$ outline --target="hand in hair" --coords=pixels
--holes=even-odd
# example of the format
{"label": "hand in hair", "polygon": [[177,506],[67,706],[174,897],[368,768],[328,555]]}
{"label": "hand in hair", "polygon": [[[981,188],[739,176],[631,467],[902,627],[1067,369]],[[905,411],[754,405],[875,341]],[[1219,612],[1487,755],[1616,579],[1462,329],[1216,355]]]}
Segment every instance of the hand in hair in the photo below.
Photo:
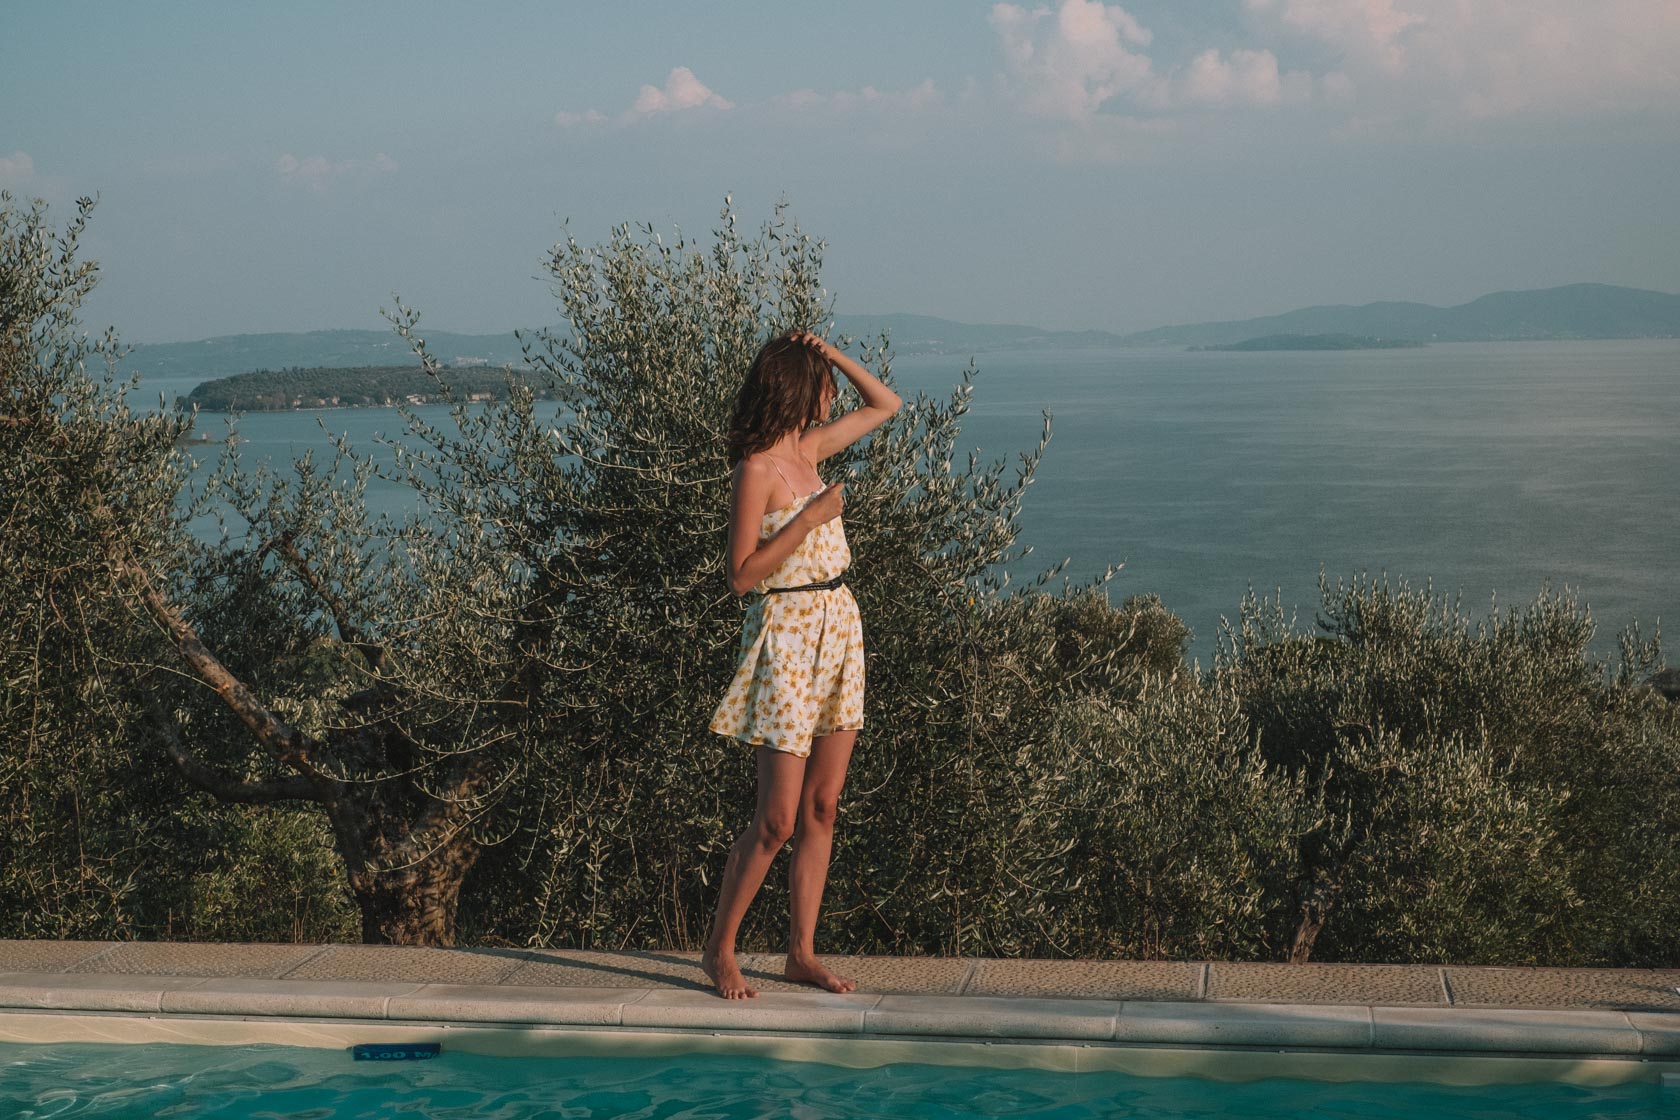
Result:
{"label": "hand in hair", "polygon": [[814,351],[832,366],[836,364],[840,353],[837,348],[815,333],[801,330],[795,330],[787,333],[786,337],[791,341],[806,346]]}
{"label": "hand in hair", "polygon": [[807,430],[801,440],[801,452],[813,462],[819,462],[841,451],[891,418],[903,404],[901,398],[871,373],[841,350],[812,332],[791,330],[784,336],[791,342],[808,348],[847,379],[861,400],[861,406],[829,422],[815,425]]}

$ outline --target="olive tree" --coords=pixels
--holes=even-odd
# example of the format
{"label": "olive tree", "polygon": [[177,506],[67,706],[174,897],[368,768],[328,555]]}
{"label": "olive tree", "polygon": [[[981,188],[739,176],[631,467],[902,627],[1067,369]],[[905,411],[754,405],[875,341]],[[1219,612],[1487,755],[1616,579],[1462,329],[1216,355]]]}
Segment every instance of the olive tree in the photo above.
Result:
{"label": "olive tree", "polygon": [[[159,689],[167,749],[190,780],[224,802],[314,802],[328,819],[369,939],[446,944],[457,938],[465,886],[468,937],[579,944],[693,944],[711,903],[709,877],[751,805],[749,753],[704,731],[730,669],[742,609],[721,578],[729,479],[722,438],[736,384],[758,346],[772,331],[829,327],[829,299],[819,282],[822,245],[778,215],[747,237],[727,207],[708,245],[621,225],[603,246],[561,241],[547,263],[564,325],[523,339],[531,371],[489,405],[464,401],[426,350],[418,313],[398,303],[390,316],[450,404],[447,421],[404,409],[405,436],[378,455],[340,444],[334,462],[248,469],[230,452],[214,485],[236,514],[220,546],[199,560],[180,598],[148,585],[143,596],[192,673]],[[902,948],[965,945],[963,898],[983,893],[984,838],[960,827],[974,797],[998,798],[980,775],[988,652],[1009,646],[1011,605],[1042,590],[1008,586],[1017,512],[1042,446],[1026,453],[1012,475],[1006,462],[955,464],[957,437],[973,386],[965,376],[949,400],[918,399],[875,438],[831,466],[848,475],[848,525],[872,649],[871,717],[852,804],[854,843],[837,858],[837,903],[869,940]],[[1157,604],[1110,644],[1069,639],[1045,651],[1044,672],[1128,679],[1165,645],[1175,658],[1185,633]],[[413,489],[415,514],[371,517],[364,488],[377,471]],[[1043,676],[1030,651],[1010,648],[1015,675]],[[884,339],[858,352],[890,379]],[[931,874],[954,908],[926,905]]]}
{"label": "olive tree", "polygon": [[[115,375],[123,351],[113,331],[90,336],[80,324],[80,308],[99,277],[98,265],[79,253],[94,202],[83,198],[65,229],[55,229],[40,199],[26,205],[0,194],[0,793],[0,936],[102,938],[148,936],[332,936],[337,926],[333,880],[307,864],[323,848],[309,819],[280,812],[259,823],[183,791],[179,777],[156,747],[149,697],[173,655],[138,599],[149,580],[170,584],[187,566],[192,544],[183,528],[196,505],[183,491],[189,471],[176,443],[193,421],[175,409],[133,410],[128,402],[135,385]],[[262,893],[229,889],[257,871],[243,841],[255,834],[260,827]]]}
{"label": "olive tree", "polygon": [[114,334],[90,337],[79,328],[78,309],[98,277],[95,263],[78,259],[78,243],[94,204],[85,198],[63,232],[54,229],[40,200],[24,207],[7,194],[0,196],[0,790],[4,790],[0,836],[0,921],[15,934],[73,936],[129,924],[158,819],[147,810],[157,784],[120,745],[134,720],[133,695],[117,665],[145,656],[146,634],[122,599],[113,593],[127,567],[171,552],[178,478],[172,464],[173,443],[184,427],[180,417],[131,414],[113,372],[119,349]]}

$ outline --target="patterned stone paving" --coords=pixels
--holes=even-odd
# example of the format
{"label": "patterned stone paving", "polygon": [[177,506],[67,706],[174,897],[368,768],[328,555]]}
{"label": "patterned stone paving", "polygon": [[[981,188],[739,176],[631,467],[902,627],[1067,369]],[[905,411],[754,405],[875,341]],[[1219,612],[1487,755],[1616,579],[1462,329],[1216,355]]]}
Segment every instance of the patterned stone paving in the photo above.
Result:
{"label": "patterned stone paving", "polygon": [[156,943],[132,942],[116,945],[108,951],[80,962],[66,971],[99,974],[277,978],[322,952],[322,947],[313,945]]}
{"label": "patterned stone paving", "polygon": [[444,949],[407,946],[337,945],[309,958],[282,976],[289,980],[343,980],[347,981],[482,984],[495,984],[504,980],[528,960],[528,954],[519,950],[482,948]]}
{"label": "patterned stone paving", "polygon": [[[1634,1012],[1680,1012],[1680,969],[1668,970],[1313,964],[1010,960],[900,957],[826,957],[829,966],[859,981],[859,992],[895,996],[1062,999],[1410,1007],[1598,1009]],[[0,973],[130,977],[187,977],[356,983],[708,991],[696,953],[485,948],[441,949],[387,946],[0,941]],[[765,992],[812,991],[781,979],[783,959],[779,954],[743,954],[742,967],[755,986]]]}
{"label": "patterned stone paving", "polygon": [[971,996],[1006,996],[1135,1000],[1190,1000],[1196,997],[1203,965],[1189,962],[983,960],[976,962],[974,974],[963,994]]}
{"label": "patterned stone paving", "polygon": [[1455,1006],[1600,1008],[1633,1011],[1680,1011],[1680,970],[1503,968],[1452,967],[1446,970]]}
{"label": "patterned stone paving", "polygon": [[105,942],[0,940],[0,972],[67,971],[82,962],[111,950],[116,943]]}
{"label": "patterned stone paving", "polygon": [[[648,951],[614,952],[574,950],[531,950],[528,961],[502,982],[512,985],[607,986],[626,988],[677,988],[709,992],[710,986],[700,968],[698,953]],[[954,958],[825,957],[828,966],[858,982],[861,989],[873,992],[909,994],[959,994],[974,962]],[[810,991],[811,987],[782,979],[784,959],[782,954],[741,954],[739,961],[749,982],[759,991]]]}
{"label": "patterned stone paving", "polygon": [[1207,1000],[1281,1002],[1305,1004],[1413,1005],[1442,1005],[1447,1002],[1439,968],[1423,966],[1328,964],[1218,963],[1208,965]]}

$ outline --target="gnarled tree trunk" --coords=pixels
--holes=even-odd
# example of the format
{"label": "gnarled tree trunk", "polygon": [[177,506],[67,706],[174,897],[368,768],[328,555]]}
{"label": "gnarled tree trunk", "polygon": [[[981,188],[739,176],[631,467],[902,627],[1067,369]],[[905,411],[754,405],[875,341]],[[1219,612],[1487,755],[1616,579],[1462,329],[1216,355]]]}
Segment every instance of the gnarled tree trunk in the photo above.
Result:
{"label": "gnarled tree trunk", "polygon": [[370,865],[350,869],[349,882],[361,910],[363,943],[447,947],[455,944],[459,893],[466,875],[476,860],[481,847],[471,841],[447,846],[410,865],[394,870],[382,870]]}
{"label": "gnarled tree trunk", "polygon": [[[322,740],[280,719],[204,645],[197,632],[140,568],[128,564],[125,572],[152,616],[167,630],[185,663],[248,729],[272,758],[292,772],[285,777],[253,781],[206,763],[184,746],[172,725],[160,716],[155,725],[171,758],[188,781],[226,802],[312,801],[324,808],[362,916],[363,941],[371,943],[447,946],[455,944],[459,889],[483,847],[472,835],[474,807],[490,781],[486,762],[464,754],[429,775],[433,783],[424,786],[412,776],[414,745],[384,714],[397,694],[383,687],[372,688],[346,702],[359,720]],[[329,598],[343,636],[380,669],[384,654],[346,621],[337,602]],[[352,772],[372,773],[372,778],[350,778]]]}
{"label": "gnarled tree trunk", "polygon": [[1329,914],[1330,905],[1313,900],[1302,904],[1300,921],[1295,932],[1286,962],[1293,964],[1307,963],[1317,937],[1322,930]]}

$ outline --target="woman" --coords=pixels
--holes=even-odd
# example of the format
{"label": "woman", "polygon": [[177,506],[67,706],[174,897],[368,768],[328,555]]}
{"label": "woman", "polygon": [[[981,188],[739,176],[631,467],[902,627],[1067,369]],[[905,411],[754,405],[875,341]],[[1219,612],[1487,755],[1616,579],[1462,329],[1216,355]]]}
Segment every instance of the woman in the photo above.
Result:
{"label": "woman", "polygon": [[[863,714],[863,649],[857,605],[842,576],[850,558],[842,525],[843,483],[823,484],[816,465],[846,448],[896,414],[902,400],[865,369],[816,335],[794,331],[769,340],[755,357],[737,397],[727,443],[734,474],[726,564],[734,594],[758,593],[745,618],[739,667],[709,727],[755,747],[759,791],[753,822],[732,846],[702,966],[723,998],[755,997],[735,959],[735,942],[742,918],[779,849],[795,837],[790,874],[790,932],[785,977],[836,992],[853,991],[856,984],[827,970],[815,957],[814,934],[829,863],[838,800]],[[861,397],[862,406],[827,423],[836,390],[833,368],[844,374]]]}

